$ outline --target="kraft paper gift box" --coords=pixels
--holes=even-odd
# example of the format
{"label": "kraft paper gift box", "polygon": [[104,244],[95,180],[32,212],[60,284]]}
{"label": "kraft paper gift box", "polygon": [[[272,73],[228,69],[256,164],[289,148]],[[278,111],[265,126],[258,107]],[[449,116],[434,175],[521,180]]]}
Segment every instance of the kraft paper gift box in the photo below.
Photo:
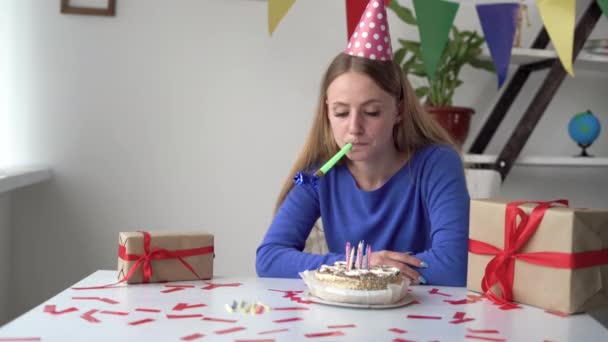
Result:
{"label": "kraft paper gift box", "polygon": [[[582,312],[602,306],[608,306],[608,210],[597,210],[570,208],[563,206],[555,206],[547,209],[537,229],[519,249],[510,253],[512,257],[503,256],[502,260],[513,259],[512,300],[544,309],[566,313]],[[501,252],[505,250],[506,215],[508,202],[489,200],[471,200],[470,219],[467,288],[473,291],[482,292],[482,278],[493,279],[486,269],[487,264],[497,255],[485,255],[470,252],[474,250],[479,251],[479,247],[475,247],[475,242],[479,241],[493,246]],[[552,263],[562,263],[562,267],[540,266],[535,258],[540,256]],[[504,297],[496,282],[491,281],[487,286],[499,297]],[[527,216],[536,208],[537,204],[524,204],[519,206]],[[508,266],[493,274],[508,279]],[[568,263],[572,256],[580,259],[574,261],[585,267],[573,268]],[[515,223],[524,229],[519,218]],[[536,252],[551,252],[539,254],[525,254]],[[533,219],[528,219],[529,226]],[[496,263],[502,261],[497,258]]]}
{"label": "kraft paper gift box", "polygon": [[[213,278],[214,238],[212,234],[197,232],[153,232],[119,232],[118,276],[120,281],[127,277],[126,282],[130,284],[133,283],[209,279]],[[146,264],[149,258],[149,268]],[[129,278],[129,271],[133,272]],[[148,244],[146,249],[144,243]]]}

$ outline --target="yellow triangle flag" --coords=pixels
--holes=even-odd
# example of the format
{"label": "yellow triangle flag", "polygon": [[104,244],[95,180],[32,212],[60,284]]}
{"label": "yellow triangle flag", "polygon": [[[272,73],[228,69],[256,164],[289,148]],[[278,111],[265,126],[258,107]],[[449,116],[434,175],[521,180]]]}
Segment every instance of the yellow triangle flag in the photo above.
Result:
{"label": "yellow triangle flag", "polygon": [[575,16],[576,0],[537,0],[537,5],[545,27],[554,46],[564,68],[571,76],[574,76],[572,66],[573,44],[574,34]]}
{"label": "yellow triangle flag", "polygon": [[268,23],[269,33],[271,36],[282,19],[286,14],[295,2],[295,0],[268,0]]}

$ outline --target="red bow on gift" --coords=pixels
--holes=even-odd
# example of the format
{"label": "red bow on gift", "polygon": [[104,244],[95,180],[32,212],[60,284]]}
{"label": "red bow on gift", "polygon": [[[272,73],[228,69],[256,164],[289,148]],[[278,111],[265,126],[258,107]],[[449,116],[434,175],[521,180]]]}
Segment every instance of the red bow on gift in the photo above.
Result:
{"label": "red bow on gift", "polygon": [[[573,269],[608,264],[608,250],[593,251],[577,253],[545,252],[517,253],[535,233],[542,220],[547,209],[559,204],[568,206],[568,200],[557,200],[546,202],[534,202],[530,201],[512,202],[507,205],[505,216],[505,233],[503,250],[484,242],[471,239],[469,241],[469,251],[470,253],[496,256],[487,264],[482,282],[482,290],[489,299],[498,304],[504,304],[512,301],[513,296],[514,264],[515,259],[539,265],[558,268]],[[537,205],[528,216],[519,206],[530,203]],[[490,290],[497,283],[503,296],[497,295]]]}
{"label": "red bow on gift", "polygon": [[182,258],[193,256],[214,253],[214,246],[203,247],[173,251],[156,247],[150,248],[151,238],[150,234],[145,231],[138,231],[143,234],[144,239],[143,243],[144,251],[144,255],[128,254],[124,245],[119,245],[118,257],[126,261],[137,261],[126,275],[116,283],[102,286],[91,287],[73,288],[77,290],[90,289],[97,289],[110,287],[129,280],[138,269],[143,265],[143,283],[148,283],[153,273],[151,262],[153,260],[158,260],[177,259],[200,280],[200,277],[189,263]]}

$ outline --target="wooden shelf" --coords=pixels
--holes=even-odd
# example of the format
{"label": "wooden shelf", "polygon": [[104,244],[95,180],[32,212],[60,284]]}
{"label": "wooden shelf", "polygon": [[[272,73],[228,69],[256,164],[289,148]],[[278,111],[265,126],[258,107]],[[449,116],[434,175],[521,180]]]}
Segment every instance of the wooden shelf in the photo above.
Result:
{"label": "wooden shelf", "polygon": [[[513,48],[510,63],[513,65],[523,65],[538,62],[549,59],[553,59],[557,58],[556,52],[552,50],[546,49],[517,48]],[[585,70],[599,71],[608,72],[608,56],[595,55],[588,53],[583,50],[578,55],[574,63],[574,68],[579,68]],[[482,55],[485,60],[490,60],[491,58],[488,50],[484,48]]]}
{"label": "wooden shelf", "polygon": [[[553,156],[521,156],[516,160],[515,165],[524,166],[553,166],[576,167],[608,167],[608,157],[575,157]],[[474,164],[492,164],[497,160],[497,155],[475,154],[464,154],[464,162],[469,165]]]}

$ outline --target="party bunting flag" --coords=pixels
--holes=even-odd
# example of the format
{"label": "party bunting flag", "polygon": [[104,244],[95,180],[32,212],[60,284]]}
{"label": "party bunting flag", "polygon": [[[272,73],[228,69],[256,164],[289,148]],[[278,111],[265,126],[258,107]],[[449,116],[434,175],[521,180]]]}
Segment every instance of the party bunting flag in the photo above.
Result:
{"label": "party bunting flag", "polygon": [[597,2],[599,6],[602,10],[603,12],[606,16],[608,19],[608,0],[597,0]]}
{"label": "party bunting flag", "polygon": [[430,79],[434,79],[436,69],[439,62],[448,39],[449,35],[459,4],[440,0],[413,0],[414,7],[418,24],[421,46],[421,52],[427,74]]}
{"label": "party bunting flag", "polygon": [[[370,0],[346,0],[345,6],[346,4],[347,24],[347,41],[351,37],[354,32],[356,27],[360,20],[362,15]],[[391,0],[384,0],[387,8]]]}
{"label": "party bunting flag", "polygon": [[498,78],[498,87],[500,88],[506,78],[510,62],[512,46],[515,34],[517,17],[520,5],[516,3],[502,3],[500,4],[481,4],[476,6],[481,25],[485,36],[486,44],[488,45]]}
{"label": "party bunting flag", "polygon": [[574,76],[572,65],[573,46],[574,32],[576,0],[537,0],[537,5],[545,27],[554,46],[561,62],[565,70],[572,76]]}
{"label": "party bunting flag", "polygon": [[278,25],[283,18],[287,13],[291,7],[295,2],[295,0],[268,0],[268,22],[269,34],[272,35]]}

